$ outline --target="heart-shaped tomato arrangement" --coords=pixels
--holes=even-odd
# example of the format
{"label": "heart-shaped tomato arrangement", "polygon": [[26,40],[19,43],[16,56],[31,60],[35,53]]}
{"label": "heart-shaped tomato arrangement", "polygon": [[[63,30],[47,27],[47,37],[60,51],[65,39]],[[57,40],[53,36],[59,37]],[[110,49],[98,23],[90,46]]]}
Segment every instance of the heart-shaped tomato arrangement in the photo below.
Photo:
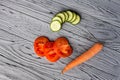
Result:
{"label": "heart-shaped tomato arrangement", "polygon": [[55,62],[61,58],[61,57],[64,58],[65,58],[71,55],[73,51],[71,46],[70,45],[68,40],[66,39],[68,38],[62,37],[57,38],[55,41],[50,41],[47,37],[43,36],[39,36],[41,37],[36,38],[34,42],[34,50],[37,56],[42,57],[44,57],[45,55],[46,59],[47,59],[51,62]]}

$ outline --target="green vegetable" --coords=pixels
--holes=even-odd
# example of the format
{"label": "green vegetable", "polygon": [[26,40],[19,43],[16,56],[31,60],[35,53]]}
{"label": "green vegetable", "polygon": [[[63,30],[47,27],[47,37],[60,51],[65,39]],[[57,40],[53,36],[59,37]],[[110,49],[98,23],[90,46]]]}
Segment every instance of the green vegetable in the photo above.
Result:
{"label": "green vegetable", "polygon": [[60,30],[62,26],[63,23],[65,22],[69,22],[74,25],[78,24],[80,21],[81,20],[79,15],[72,11],[68,10],[66,11],[64,11],[59,13],[54,16],[54,18],[52,18],[52,21],[50,25],[51,30],[55,32]]}
{"label": "green vegetable", "polygon": [[55,16],[59,16],[61,19],[63,24],[65,21],[65,15],[63,13],[59,13]]}
{"label": "green vegetable", "polygon": [[55,32],[55,31],[59,31],[61,28],[61,23],[60,22],[56,20],[57,21],[52,21],[50,25],[51,30]]}
{"label": "green vegetable", "polygon": [[78,24],[80,21],[80,16],[78,15],[77,14],[76,19],[71,23],[74,25]]}
{"label": "green vegetable", "polygon": [[67,21],[69,17],[69,16],[67,12],[63,12],[63,13],[65,16],[65,21]]}
{"label": "green vegetable", "polygon": [[56,21],[56,20],[60,22],[61,24],[62,22],[62,21],[61,17],[57,16],[55,16],[52,20],[52,21]]}
{"label": "green vegetable", "polygon": [[76,20],[77,16],[77,14],[73,12],[73,17],[70,21],[71,23]]}
{"label": "green vegetable", "polygon": [[68,21],[72,20],[73,16],[73,12],[69,11],[65,11],[68,13],[68,17],[67,21],[70,22]]}

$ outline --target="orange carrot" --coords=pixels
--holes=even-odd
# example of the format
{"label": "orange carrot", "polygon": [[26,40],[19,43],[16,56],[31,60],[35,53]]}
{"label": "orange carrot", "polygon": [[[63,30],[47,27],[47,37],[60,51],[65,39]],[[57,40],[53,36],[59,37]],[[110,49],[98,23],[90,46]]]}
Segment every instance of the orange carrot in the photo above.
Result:
{"label": "orange carrot", "polygon": [[88,50],[81,55],[79,56],[75,59],[66,65],[62,71],[62,74],[67,71],[78,65],[79,65],[86,61],[90,59],[94,56],[100,51],[102,50],[103,46],[103,44],[98,42],[96,43]]}

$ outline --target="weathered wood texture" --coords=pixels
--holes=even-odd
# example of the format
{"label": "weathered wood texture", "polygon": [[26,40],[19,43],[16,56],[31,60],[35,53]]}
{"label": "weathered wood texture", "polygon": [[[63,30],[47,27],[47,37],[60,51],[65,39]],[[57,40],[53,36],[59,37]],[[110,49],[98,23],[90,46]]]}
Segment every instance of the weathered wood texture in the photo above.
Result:
{"label": "weathered wood texture", "polygon": [[[120,80],[120,0],[0,0],[0,80]],[[33,50],[33,42],[36,37],[41,36],[39,35],[44,35],[49,37],[52,41],[53,40],[60,36],[64,36],[68,38],[74,50],[73,54],[68,58],[64,59],[60,59],[57,63],[52,63],[48,62],[45,58],[38,58],[35,54]],[[49,26],[52,17],[58,12],[67,9],[71,9],[77,11],[82,17],[81,23],[77,25],[74,26],[70,24],[66,23],[63,26],[62,30],[59,31],[54,33],[50,31]],[[66,64],[77,56],[79,55],[86,50],[93,44],[98,41],[101,41],[105,43],[104,45],[104,49],[97,55],[88,61],[76,67],[63,75],[60,74],[61,71]]]}

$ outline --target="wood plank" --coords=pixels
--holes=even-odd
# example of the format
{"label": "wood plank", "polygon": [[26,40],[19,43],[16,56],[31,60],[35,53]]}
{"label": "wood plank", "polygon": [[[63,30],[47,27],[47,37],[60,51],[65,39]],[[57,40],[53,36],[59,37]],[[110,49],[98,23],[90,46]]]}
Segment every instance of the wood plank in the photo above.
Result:
{"label": "wood plank", "polygon": [[[82,13],[83,20],[82,20],[80,25],[78,25],[74,28],[68,26],[72,26],[70,25],[63,25],[66,26],[62,28],[77,35],[88,39],[89,40],[95,41],[97,40],[106,42],[106,44],[109,44],[111,42],[117,41],[115,42],[119,43],[119,37],[118,39],[120,32],[119,33],[120,28],[119,27],[112,25],[109,23],[99,20],[98,19],[85,14],[83,15]],[[114,43],[110,44],[115,47],[114,49],[118,51],[120,51],[119,48],[119,44],[117,48],[116,45],[113,45],[117,43]],[[25,9],[20,7],[24,14],[24,11],[26,11],[26,9],[24,10],[22,9]],[[34,15],[32,14],[27,12],[26,13],[30,14],[28,15]],[[99,27],[99,31],[96,32],[96,28],[98,30]],[[21,0],[21,4],[25,3],[26,2],[22,2]],[[11,3],[13,5],[17,5],[12,3]],[[13,14],[17,16],[18,12],[17,14]],[[13,8],[15,7],[10,6]],[[45,30],[44,28],[42,31]],[[42,16],[46,17],[43,15],[42,15]],[[87,30],[85,29],[86,27],[87,29]],[[112,33],[109,32],[113,31],[112,32]],[[9,8],[8,10],[10,10]],[[44,19],[43,17],[42,19]],[[7,20],[9,20],[8,18]],[[40,24],[39,22],[38,24]],[[26,3],[27,5],[27,2]],[[18,9],[19,11],[19,8]],[[107,30],[104,30],[105,29]],[[92,34],[94,35],[91,35]]]}
{"label": "wood plank", "polygon": [[[58,79],[65,79],[67,78],[76,79],[74,76],[69,77],[68,75],[60,76],[61,67],[59,67],[60,63],[59,62],[57,63],[52,63],[48,62],[45,58],[39,58],[34,54],[32,46],[32,43],[26,40],[22,39],[21,38],[14,35],[8,32],[1,29],[0,32],[0,34],[4,34],[2,35],[4,36],[0,35],[0,65],[1,63],[0,68],[1,72],[0,72],[5,78],[12,79],[19,79],[17,80],[26,79],[32,80],[35,79],[33,80],[39,79],[43,80],[44,79],[51,79],[49,80]],[[83,73],[81,73],[85,75],[87,74]],[[81,78],[77,77],[77,79],[79,79]],[[3,38],[3,42],[2,40]],[[5,36],[7,37],[4,37]]]}
{"label": "wood plank", "polygon": [[[44,22],[41,22],[42,21],[36,20],[36,19],[32,20],[33,18],[30,17],[23,14],[21,15],[20,12],[15,12],[14,10],[12,12],[14,12],[14,14],[11,15],[6,15],[6,14],[9,14],[9,11],[11,11],[9,8],[6,8],[7,7],[1,6],[1,10],[2,10],[2,12],[1,12],[1,18],[2,20],[1,20],[3,25],[7,25],[7,24],[13,26],[13,28],[11,28],[11,31],[13,29],[16,29],[12,31],[15,32],[16,35],[18,33],[19,34],[18,32],[21,32],[22,35],[24,33],[26,34],[22,36],[28,35],[26,36],[27,39],[27,36],[29,36],[30,34],[32,35],[32,34],[34,34],[34,35],[37,34],[38,35],[38,32],[40,33],[41,32],[41,34],[45,34],[40,31],[43,31],[43,32],[48,32],[49,30],[50,34],[55,34],[55,33],[50,32],[50,29],[49,29],[49,24],[44,24]],[[85,32],[82,28],[80,29],[76,27],[77,29],[76,30],[78,31],[77,29],[79,29],[79,31],[81,34],[84,34],[82,37],[84,37],[84,35],[87,35],[88,33],[86,34],[86,33],[82,33],[82,32]],[[31,30],[31,28],[34,28],[32,29],[34,33],[31,34],[31,32],[27,30]],[[69,29],[68,30],[73,27],[64,26]],[[20,31],[20,29],[19,29],[21,27],[21,29],[23,29],[24,31],[22,31],[22,32]],[[16,16],[19,15],[19,17],[16,18],[14,16]],[[34,22],[35,24],[31,24],[31,22]],[[24,26],[26,26],[26,28],[25,29],[23,29]],[[43,28],[41,27],[43,25],[45,26]],[[7,16],[7,17],[3,17],[3,16]],[[6,11],[3,11],[3,10],[6,10]],[[69,31],[66,31],[66,33]],[[9,30],[8,28],[6,28],[7,29]],[[13,3],[12,5],[14,5]],[[11,21],[10,19],[12,19]],[[22,19],[22,21],[20,21]],[[5,23],[7,21],[7,23]],[[35,27],[34,25],[36,25]],[[16,28],[14,28],[15,26]],[[4,27],[3,29],[5,29]],[[30,34],[28,34],[30,32]],[[28,13],[31,14],[31,13]],[[24,21],[24,24],[23,21]],[[15,24],[12,24],[15,23]],[[30,28],[30,29],[27,29]],[[42,30],[39,29],[42,29]],[[25,32],[28,32],[28,33]],[[61,34],[61,33],[58,33]],[[16,21],[14,22],[14,21]],[[8,22],[10,22],[8,23]],[[26,24],[26,23],[28,23]],[[20,24],[22,24],[20,25]],[[31,37],[29,39],[31,38]],[[8,11],[8,12],[7,12]],[[13,15],[13,16],[12,16]],[[24,17],[24,18],[23,18]],[[28,19],[28,20],[27,20]],[[32,21],[31,20],[32,20]],[[7,27],[7,26],[6,26]],[[20,26],[20,27],[19,27]],[[33,26],[34,26],[34,27]],[[19,28],[18,27],[19,27]],[[18,29],[18,30],[17,29]],[[64,30],[65,31],[65,30]],[[38,31],[38,32],[37,31]],[[37,32],[37,33],[36,32]],[[21,36],[21,35],[20,35]],[[80,35],[79,35],[80,36]],[[24,37],[25,38],[25,37]]]}
{"label": "wood plank", "polygon": [[[58,1],[52,0],[54,1],[65,5],[69,7],[74,10],[77,10],[79,12],[83,12],[87,14],[91,15],[99,19],[110,23],[119,27],[120,23],[119,25],[120,21],[120,13],[119,15],[120,11],[119,13],[120,9],[120,5],[118,3],[120,3],[120,1],[115,1],[116,3],[112,2],[114,1],[109,0],[101,0],[103,1],[99,0],[91,0],[93,1],[89,0],[76,0],[72,1],[64,0]],[[34,0],[34,2],[36,1],[38,0]]]}
{"label": "wood plank", "polygon": [[[109,22],[110,21],[105,22],[104,20],[100,20],[97,18],[95,17],[97,16],[93,17],[92,17],[88,15],[85,15],[89,13],[84,13],[83,11],[81,12],[80,12],[82,16],[82,20],[80,25],[76,26],[78,27],[79,26],[89,28],[90,27],[90,28],[91,29],[87,29],[91,32],[90,33],[94,34],[95,37],[100,40],[105,40],[103,41],[107,43],[108,41],[108,44],[111,42],[113,42],[113,40],[111,41],[110,37],[112,38],[112,36],[109,36],[109,35],[112,35],[116,38],[114,39],[118,41],[116,42],[119,42],[119,38],[117,37],[119,37],[119,33],[120,29],[119,26],[113,26],[115,25]],[[67,8],[65,7],[69,8],[67,5],[69,2],[72,3],[71,1],[67,2],[69,1],[66,1],[66,5],[61,3],[63,5],[61,6],[60,4],[51,2],[50,1],[51,5],[46,5],[47,6],[51,7],[56,6],[54,9],[56,10],[56,7],[58,7],[57,11],[58,9],[58,11],[63,10],[61,9],[59,10],[59,6],[64,9],[64,7]],[[32,1],[29,0],[29,2],[31,2],[40,6],[42,6],[38,4],[43,3],[42,5],[45,9],[47,7],[45,7],[45,3],[48,3],[45,1],[34,1],[36,0]],[[81,28],[80,29],[76,29],[75,27],[75,29],[66,27],[63,28],[68,29],[70,30],[68,31],[70,31],[74,30],[72,31],[77,30],[79,31],[74,31],[79,33],[82,31],[80,30]],[[91,27],[96,27],[97,27],[97,29],[100,27],[101,28],[100,32],[99,34],[97,30],[97,34],[96,32],[95,32],[93,28],[91,28]],[[104,31],[105,32],[101,32],[102,29],[103,30],[104,29],[108,29],[106,31],[108,31],[108,32],[104,33],[106,32]],[[89,37],[91,37],[91,35],[89,35],[87,33],[87,35],[84,36],[88,37],[86,36],[88,35]],[[114,3],[110,2],[108,2],[112,4]],[[119,47],[117,49],[119,52]],[[118,15],[117,19],[119,16],[118,14],[115,15]],[[109,34],[108,33],[110,34],[108,35],[107,35],[106,34],[106,33]],[[79,1],[78,1],[79,3],[81,2]],[[50,8],[49,8],[50,10],[52,9]],[[106,15],[108,15],[107,12]],[[112,33],[109,32],[111,32],[112,29]],[[87,9],[89,6],[88,4],[88,6]],[[107,16],[106,18],[108,18]],[[118,18],[117,20],[119,20]],[[81,3],[82,5],[82,2]],[[93,36],[92,37],[93,39]]]}
{"label": "wood plank", "polygon": [[[66,23],[62,26],[64,26],[60,32],[54,33],[50,31],[49,26],[50,21],[54,14],[62,10],[70,8],[71,5],[77,6],[74,8],[76,8],[81,5],[76,5],[77,3],[73,1],[75,3],[73,4],[68,5],[69,2],[65,1],[66,4],[64,4],[59,1],[59,2],[44,0],[35,1],[15,0],[1,0],[0,3],[0,35],[0,48],[0,78],[3,79],[15,79],[22,80],[24,79],[35,80],[39,79],[44,80],[51,80],[55,79],[58,80],[63,79],[68,79],[77,80],[75,79],[84,80],[113,80],[117,79],[117,78],[120,73],[120,44],[119,46],[120,40],[120,32],[119,23],[115,23],[110,16],[110,20],[106,20],[109,19],[105,16],[100,16],[99,18],[97,13],[94,13],[89,10],[90,14],[86,13],[82,8],[85,9],[87,8],[85,2],[81,9],[77,11],[81,12],[82,18],[82,22],[78,25],[74,26],[70,24]],[[68,38],[74,50],[73,55],[66,59],[61,59],[56,63],[55,64],[47,62],[48,61],[44,58],[39,58],[34,54],[33,49],[33,42],[35,38],[40,35],[44,35],[47,36],[52,40],[53,40],[60,36],[64,36]],[[70,71],[64,75],[60,75],[61,70],[67,63],[86,50],[93,44],[98,41],[101,41],[105,43],[105,45],[104,49],[100,53],[90,60],[79,66]],[[119,16],[117,12],[117,14],[115,13],[118,17]],[[104,19],[104,21],[102,17],[106,18]],[[89,9],[93,10],[92,8]],[[115,18],[116,19],[120,17]],[[12,72],[11,74],[9,73]]]}
{"label": "wood plank", "polygon": [[[74,79],[89,79],[87,80],[94,79],[104,78],[107,79],[111,79],[115,78],[118,74],[116,71],[119,67],[117,69],[117,64],[112,57],[110,61],[109,61],[109,65],[108,62],[108,61],[105,60],[99,57],[102,57],[98,55],[99,58],[96,57],[92,59],[84,64],[83,64],[84,66],[81,65],[70,71],[71,72],[63,76],[59,76],[62,68],[68,61],[68,59],[62,59],[56,63],[53,64],[48,62],[43,58],[37,58],[34,53],[33,50],[32,46],[32,42],[26,41],[28,40],[21,39],[21,37],[18,37],[8,32],[1,29],[0,32],[0,34],[4,34],[2,35],[4,36],[0,35],[0,58],[0,64],[2,64],[0,69],[1,69],[3,73],[0,74],[3,74],[5,77],[5,74],[8,75],[7,78],[14,78],[15,75],[19,80],[22,79],[26,79],[26,76],[28,76],[28,78],[32,80],[33,79],[67,79],[67,78]],[[13,74],[12,72],[10,77],[9,72],[6,73],[6,71],[13,71]],[[90,72],[85,73],[87,72],[84,70],[88,70],[89,67],[90,71]],[[91,72],[91,71],[96,74],[93,74],[89,75]],[[97,75],[96,72],[99,72],[97,73],[102,75]],[[27,75],[22,77],[19,77],[23,75]],[[116,66],[116,68],[113,68],[113,66]],[[20,73],[18,74],[14,74],[18,72]],[[103,65],[105,67],[102,69]],[[118,55],[118,59],[120,59],[119,57]],[[114,63],[110,63],[111,61]],[[98,67],[98,65],[102,65]],[[22,72],[20,71],[24,71],[24,73]],[[108,57],[105,55],[104,55],[104,56]],[[109,53],[108,55],[110,56]],[[62,66],[57,66],[60,65]],[[3,69],[6,68],[8,69]],[[107,66],[108,64],[109,66]],[[79,68],[80,66],[80,70]],[[87,66],[88,68],[86,68]],[[94,66],[96,67],[93,67]],[[52,73],[53,72],[55,73]],[[42,75],[43,74],[45,75]],[[31,76],[33,77],[30,77]],[[95,77],[96,76],[98,77]]]}

